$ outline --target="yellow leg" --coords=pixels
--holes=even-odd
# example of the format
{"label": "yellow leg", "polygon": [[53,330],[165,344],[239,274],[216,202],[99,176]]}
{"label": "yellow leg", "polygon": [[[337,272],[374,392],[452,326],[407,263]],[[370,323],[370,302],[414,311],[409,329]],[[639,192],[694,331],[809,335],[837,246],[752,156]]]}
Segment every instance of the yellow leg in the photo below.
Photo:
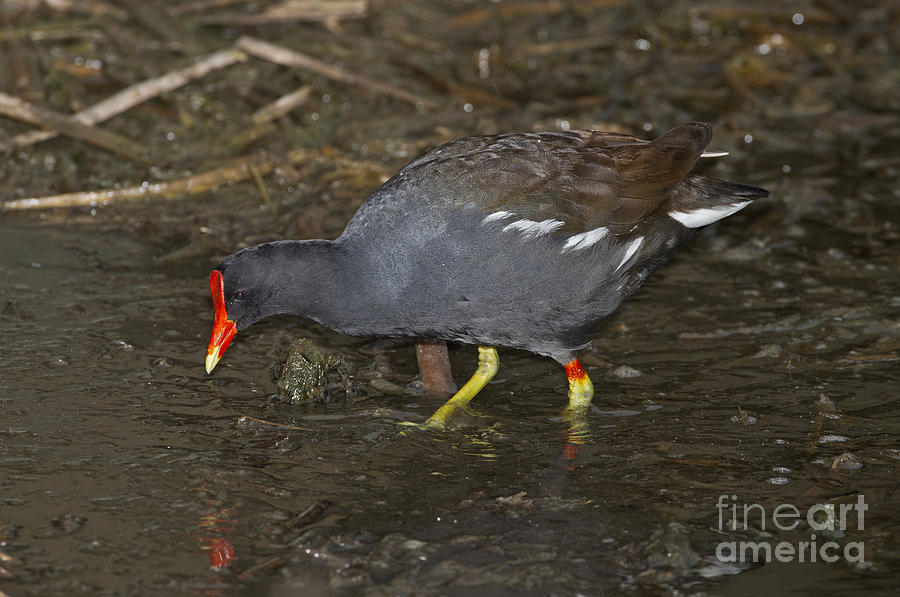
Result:
{"label": "yellow leg", "polygon": [[[460,389],[424,423],[420,426],[427,429],[445,430],[454,411],[459,408],[465,408],[484,386],[492,380],[499,368],[499,357],[495,348],[479,346],[479,363],[475,372],[468,382]],[[411,423],[402,423],[409,425],[418,425]]]}

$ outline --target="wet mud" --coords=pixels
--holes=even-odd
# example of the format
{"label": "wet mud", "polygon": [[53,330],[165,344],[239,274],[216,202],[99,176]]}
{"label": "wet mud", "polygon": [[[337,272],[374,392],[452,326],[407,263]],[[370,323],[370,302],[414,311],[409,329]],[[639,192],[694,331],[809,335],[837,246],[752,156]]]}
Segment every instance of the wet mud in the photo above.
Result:
{"label": "wet mud", "polygon": [[[365,594],[369,595],[888,594],[896,590],[900,568],[897,466],[900,459],[900,217],[896,149],[900,132],[895,31],[899,12],[888,4],[736,7],[709,3],[371,3],[365,15],[330,22],[253,24],[234,19],[258,14],[250,7],[171,13],[163,20],[120,3],[74,2],[68,12],[14,2],[5,11],[6,91],[67,112],[248,34],[316,55],[436,102],[432,108],[258,60],[247,60],[114,118],[105,127],[152,148],[145,163],[70,137],[7,150],[0,162],[0,200],[175,181],[263,149],[270,157],[300,146],[322,159],[273,162],[272,171],[195,195],[0,214],[0,315],[0,591],[10,595]],[[609,319],[605,332],[581,357],[597,388],[587,434],[573,445],[563,419],[566,379],[556,362],[501,348],[499,375],[473,402],[471,418],[449,433],[410,430],[397,423],[423,420],[443,402],[422,392],[412,341],[344,338],[303,319],[275,318],[242,332],[211,376],[202,367],[213,312],[205,284],[210,267],[238,247],[275,238],[334,237],[367,194],[402,164],[426,149],[454,136],[514,130],[610,128],[653,136],[687,119],[707,119],[717,127],[713,145],[732,154],[700,165],[705,174],[766,186],[772,195],[701,233]],[[353,391],[323,392],[313,400],[284,400],[273,372],[287,347],[302,337],[341,363],[339,380]],[[312,85],[307,104],[254,130],[247,115],[300,85]],[[746,542],[790,545],[795,555],[763,564],[723,558]],[[821,530],[804,518],[810,508],[831,503],[847,524]],[[477,365],[473,346],[449,350],[457,384]],[[802,513],[795,526],[774,524],[772,513],[785,503]],[[2,119],[3,140],[31,130],[24,124]],[[33,36],[35,23],[56,23],[58,38]],[[196,47],[171,46],[187,26]]]}

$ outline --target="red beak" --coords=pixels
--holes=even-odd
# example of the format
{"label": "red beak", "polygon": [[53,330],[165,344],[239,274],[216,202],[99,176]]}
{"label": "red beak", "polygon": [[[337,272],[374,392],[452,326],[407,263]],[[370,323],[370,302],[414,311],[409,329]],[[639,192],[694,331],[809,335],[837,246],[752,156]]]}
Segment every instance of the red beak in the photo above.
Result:
{"label": "red beak", "polygon": [[224,289],[224,283],[222,273],[214,269],[210,275],[210,290],[215,312],[215,319],[206,357],[206,370],[208,374],[214,369],[237,332],[235,323],[228,318],[225,306]]}

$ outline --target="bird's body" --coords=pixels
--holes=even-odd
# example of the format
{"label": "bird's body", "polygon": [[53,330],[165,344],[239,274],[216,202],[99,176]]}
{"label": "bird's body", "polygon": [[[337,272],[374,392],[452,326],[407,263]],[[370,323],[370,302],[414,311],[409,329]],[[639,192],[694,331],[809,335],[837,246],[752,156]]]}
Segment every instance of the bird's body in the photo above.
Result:
{"label": "bird's body", "polygon": [[[217,329],[221,318],[235,322],[235,332],[269,315],[285,313],[309,317],[336,331],[355,336],[426,337],[481,345],[514,347],[549,356],[565,365],[578,364],[574,354],[597,335],[601,322],[700,227],[733,213],[767,192],[757,188],[689,174],[712,136],[710,125],[688,122],[649,142],[625,135],[592,131],[518,134],[463,138],[434,149],[407,165],[368,198],[335,241],[279,241],[247,248],[225,259],[212,273],[211,286],[217,306]],[[215,333],[210,345],[213,367],[224,350]]]}

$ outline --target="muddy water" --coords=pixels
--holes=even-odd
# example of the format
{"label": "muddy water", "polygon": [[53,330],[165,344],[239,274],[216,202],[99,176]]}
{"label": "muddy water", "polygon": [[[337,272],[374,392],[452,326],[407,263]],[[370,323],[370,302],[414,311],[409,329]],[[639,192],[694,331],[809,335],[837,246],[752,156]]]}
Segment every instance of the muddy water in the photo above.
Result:
{"label": "muddy water", "polygon": [[[249,183],[180,201],[0,216],[0,587],[7,595],[298,595],[334,593],[384,595],[895,594],[900,574],[900,513],[897,494],[900,421],[900,212],[897,190],[897,12],[884,3],[736,6],[688,2],[648,3],[411,3],[375,2],[368,18],[331,30],[316,24],[187,31],[214,50],[249,32],[441,101],[441,109],[427,111],[254,59],[121,115],[103,126],[155,146],[152,170],[65,138],[0,157],[1,199],[178,179],[258,148],[238,141],[256,109],[303,84],[314,85],[311,100],[258,141],[270,153],[295,146],[364,160],[360,168],[305,164],[266,177],[271,204]],[[505,131],[616,126],[653,137],[668,125],[703,118],[717,126],[713,146],[733,155],[702,166],[707,174],[765,186],[773,195],[700,234],[616,314],[583,359],[597,389],[587,442],[572,451],[559,413],[566,401],[564,376],[555,362],[501,349],[501,372],[472,405],[482,414],[454,432],[401,434],[396,422],[424,419],[441,401],[417,393],[412,344],[343,338],[306,321],[281,318],[254,326],[235,341],[212,377],[204,374],[203,359],[212,317],[205,276],[218,259],[245,244],[283,237],[334,237],[375,182],[418,153],[454,136]],[[2,55],[35,76],[89,60],[102,66],[95,79],[51,78],[27,97],[67,113],[141,80],[183,66],[207,51],[175,52],[142,19],[116,13],[73,42],[21,37],[30,25],[62,20],[80,36],[81,20],[15,1],[17,30],[3,35],[25,48]],[[273,365],[285,347],[301,336],[348,359],[360,392],[353,398],[314,405],[288,405],[274,398]],[[806,522],[772,516],[826,504],[845,514],[843,528],[815,530]],[[742,542],[781,547],[782,560],[763,565],[727,561]],[[455,346],[450,355],[459,383],[475,366],[475,349]],[[4,140],[29,128],[3,120]]]}
{"label": "muddy water", "polygon": [[[383,343],[344,338],[303,320],[275,319],[241,335],[213,376],[204,375],[202,361],[211,315],[205,288],[206,259],[166,260],[155,236],[32,217],[8,216],[1,221],[3,330],[0,444],[0,547],[15,578],[0,584],[8,594],[301,594],[363,587],[372,594],[581,594],[705,591],[726,595],[757,594],[787,587],[803,592],[861,594],[894,588],[898,570],[896,485],[900,328],[895,317],[900,305],[895,199],[875,182],[850,199],[831,200],[828,217],[795,214],[780,198],[768,199],[700,235],[617,314],[585,359],[598,391],[590,439],[569,457],[560,411],[565,402],[565,380],[556,363],[520,352],[501,351],[501,373],[474,403],[481,415],[456,432],[401,435],[396,422],[425,417],[441,401],[415,393],[413,348],[406,342]],[[729,527],[732,506],[791,504],[803,512],[815,504],[855,504],[860,494],[866,501],[863,529],[851,509],[846,530],[819,532],[819,544],[833,539],[842,558],[832,564],[792,561],[761,566],[723,562],[716,555],[722,541],[811,542],[807,523],[782,531],[751,513],[749,529]],[[271,369],[281,349],[301,335],[346,356],[365,391],[350,400],[295,407],[275,400]],[[474,350],[463,346],[451,352],[458,378],[474,367]],[[150,205],[124,211],[123,218],[160,219]],[[843,551],[849,543],[862,545],[864,562],[849,562]],[[372,388],[376,376],[390,382],[399,395]],[[793,181],[773,181],[775,195]]]}

